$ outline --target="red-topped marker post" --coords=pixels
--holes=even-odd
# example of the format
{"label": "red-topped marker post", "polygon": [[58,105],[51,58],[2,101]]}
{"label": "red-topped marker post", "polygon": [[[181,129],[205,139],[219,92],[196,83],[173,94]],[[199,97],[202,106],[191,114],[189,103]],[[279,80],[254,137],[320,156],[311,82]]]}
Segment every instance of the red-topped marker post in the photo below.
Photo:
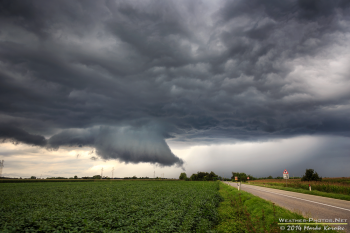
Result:
{"label": "red-topped marker post", "polygon": [[[237,181],[238,192],[240,189],[240,185]],[[235,181],[239,180],[238,179],[237,175],[236,177],[235,175]]]}
{"label": "red-topped marker post", "polygon": [[286,179],[286,188],[287,186],[287,181],[289,178],[289,174],[287,170],[285,169],[283,173],[283,178]]}

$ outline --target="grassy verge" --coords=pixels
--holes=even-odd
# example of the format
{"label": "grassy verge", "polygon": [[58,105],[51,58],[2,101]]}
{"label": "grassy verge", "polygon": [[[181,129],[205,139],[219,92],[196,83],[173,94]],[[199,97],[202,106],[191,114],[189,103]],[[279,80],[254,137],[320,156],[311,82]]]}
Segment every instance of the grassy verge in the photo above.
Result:
{"label": "grassy verge", "polygon": [[[326,181],[305,181],[295,180],[291,179],[293,180],[288,180],[288,184],[287,187],[298,189],[303,189],[307,191],[309,191],[309,185],[311,185],[312,189],[312,190],[329,193],[338,194],[349,195],[350,197],[350,186],[344,182],[331,182],[324,180]],[[281,179],[279,180],[267,179],[269,180],[257,180],[251,181],[252,184],[265,185],[265,184],[275,186],[282,187],[286,187],[286,181]]]}
{"label": "grassy verge", "polygon": [[350,201],[350,195],[341,194],[324,192],[315,190],[309,191],[310,190],[301,189],[297,188],[285,187],[271,185],[265,184],[267,185],[254,184],[250,183],[250,185],[272,188],[277,189],[289,191],[296,192],[300,193],[313,195],[320,196],[337,199]]}
{"label": "grassy verge", "polygon": [[[331,230],[323,230],[325,226],[317,225],[319,226],[311,225],[309,227],[320,227],[321,230],[314,231],[305,229],[303,225],[300,226],[300,230],[296,230],[297,223],[292,228],[292,224],[283,226],[279,226],[278,223],[281,219],[305,219],[304,217],[278,206],[276,206],[271,202],[260,198],[244,191],[239,191],[236,189],[223,183],[220,183],[220,195],[225,199],[220,204],[218,211],[220,217],[220,221],[215,230],[218,232],[289,232],[294,230],[296,232],[338,232]],[[284,226],[284,230],[280,228]]]}

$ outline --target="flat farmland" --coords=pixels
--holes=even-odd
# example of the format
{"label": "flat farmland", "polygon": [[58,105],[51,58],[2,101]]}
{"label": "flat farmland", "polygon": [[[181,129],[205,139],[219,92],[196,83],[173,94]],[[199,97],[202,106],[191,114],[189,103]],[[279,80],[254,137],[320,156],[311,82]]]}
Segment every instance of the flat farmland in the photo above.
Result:
{"label": "flat farmland", "polygon": [[[258,186],[262,186],[277,189],[313,195],[326,197],[344,200],[350,201],[350,178],[325,178],[320,181],[302,181],[299,179],[291,179],[287,181],[287,188],[286,185],[286,180],[272,179],[258,180],[250,181],[249,184]],[[309,185],[311,185],[311,191],[309,191]]]}
{"label": "flat farmland", "polygon": [[21,232],[25,231],[40,232],[149,232],[185,232],[204,231],[212,229],[218,221],[217,207],[222,199],[219,194],[219,182],[191,182],[169,181],[111,181],[109,182],[64,182],[6,183],[0,184],[0,232]]}
{"label": "flat farmland", "polygon": [[[350,195],[350,178],[325,178],[321,180],[323,181],[302,181],[299,179],[291,179],[287,181],[287,186],[287,187],[296,188],[307,190],[309,190],[309,183],[311,186],[313,191],[314,190],[330,193],[342,194],[346,195]],[[261,185],[269,186],[284,187],[286,186],[286,180],[278,179],[268,179],[264,180],[258,180],[250,181],[250,184]]]}

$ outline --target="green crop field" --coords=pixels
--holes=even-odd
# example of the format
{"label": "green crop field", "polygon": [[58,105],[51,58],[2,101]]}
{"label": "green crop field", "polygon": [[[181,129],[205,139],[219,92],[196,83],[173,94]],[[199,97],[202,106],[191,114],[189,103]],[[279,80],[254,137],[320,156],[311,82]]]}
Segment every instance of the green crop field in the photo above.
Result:
{"label": "green crop field", "polygon": [[0,184],[0,232],[21,232],[25,231],[40,232],[173,232],[194,232],[212,229],[218,221],[217,207],[222,199],[218,192],[219,186],[218,182],[143,181],[112,181],[108,182],[85,182],[5,183]]}
{"label": "green crop field", "polygon": [[[287,181],[287,185],[285,180],[270,179],[262,180],[257,180],[248,182],[253,185],[263,186],[273,188],[302,193],[333,198],[345,200],[350,200],[350,183],[349,185],[350,178],[326,178],[321,181],[300,181],[300,179],[290,180]],[[311,191],[309,191],[309,185],[311,185]]]}

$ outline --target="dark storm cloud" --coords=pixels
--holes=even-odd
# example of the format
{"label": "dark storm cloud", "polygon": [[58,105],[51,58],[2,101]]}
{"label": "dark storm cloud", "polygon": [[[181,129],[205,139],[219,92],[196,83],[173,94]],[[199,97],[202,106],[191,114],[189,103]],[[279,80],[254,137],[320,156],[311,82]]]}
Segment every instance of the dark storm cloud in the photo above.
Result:
{"label": "dark storm cloud", "polygon": [[135,163],[142,162],[157,163],[161,165],[168,166],[174,165],[181,166],[183,165],[183,161],[174,155],[165,141],[158,129],[151,126],[147,126],[135,129],[131,127],[98,127],[86,129],[74,129],[66,130],[51,137],[49,141],[49,148],[58,148],[61,146],[91,146],[96,148],[96,153],[104,159],[118,159],[121,161],[128,163]]}
{"label": "dark storm cloud", "polygon": [[263,1],[36,1],[1,1],[0,6],[0,123],[16,125],[1,132],[1,137],[24,143],[54,148],[64,145],[72,146],[87,145],[95,148],[98,155],[105,159],[117,159],[127,162],[147,162],[165,165],[183,165],[182,161],[171,152],[164,139],[199,142],[213,142],[219,139],[262,140],[308,134],[328,134],[350,136],[349,106],[350,70],[345,66],[349,59],[349,22],[350,4],[346,1],[272,1]]}
{"label": "dark storm cloud", "polygon": [[4,141],[8,140],[12,141],[16,143],[18,142],[39,146],[44,146],[47,144],[47,140],[43,136],[39,135],[34,135],[27,132],[19,128],[12,126],[1,124],[0,125],[0,139],[3,139]]}

